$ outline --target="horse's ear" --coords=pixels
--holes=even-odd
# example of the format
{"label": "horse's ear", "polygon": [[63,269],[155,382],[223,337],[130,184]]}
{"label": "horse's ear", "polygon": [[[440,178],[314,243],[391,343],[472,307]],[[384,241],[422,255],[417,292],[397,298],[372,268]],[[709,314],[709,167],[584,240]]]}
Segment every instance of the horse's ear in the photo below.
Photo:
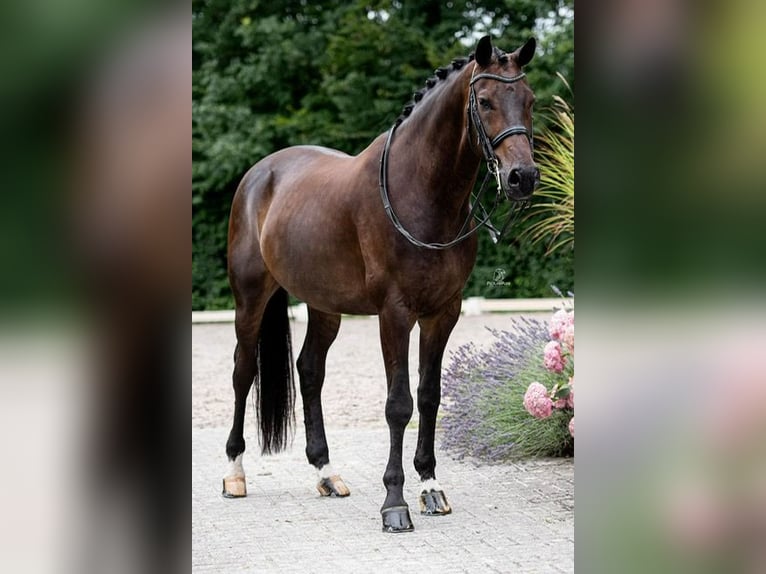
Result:
{"label": "horse's ear", "polygon": [[475,60],[479,66],[484,67],[488,66],[491,60],[493,53],[493,48],[490,35],[486,35],[481,38],[478,43],[475,52]]}
{"label": "horse's ear", "polygon": [[525,44],[518,49],[513,55],[519,67],[523,67],[533,58],[536,47],[536,41],[534,37],[530,37]]}

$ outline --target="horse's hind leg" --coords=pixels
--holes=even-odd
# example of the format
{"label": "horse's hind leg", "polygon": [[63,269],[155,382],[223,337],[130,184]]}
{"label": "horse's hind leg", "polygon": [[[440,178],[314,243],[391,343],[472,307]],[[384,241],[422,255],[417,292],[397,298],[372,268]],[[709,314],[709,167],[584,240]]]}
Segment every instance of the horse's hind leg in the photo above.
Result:
{"label": "horse's hind leg", "polygon": [[328,447],[325,434],[321,401],[321,393],[325,375],[326,356],[330,347],[337,335],[341,319],[340,315],[325,313],[309,307],[309,319],[305,341],[297,362],[303,403],[306,434],[306,453],[309,463],[315,467],[319,474],[319,482],[317,488],[322,496],[349,496],[349,490],[330,464]]}
{"label": "horse's hind leg", "polygon": [[266,306],[275,286],[266,285],[271,281],[263,281],[259,288],[252,287],[247,290],[241,288],[235,291],[237,298],[235,321],[235,329],[237,340],[234,359],[235,364],[232,378],[235,400],[233,423],[226,445],[226,452],[229,462],[229,468],[223,480],[223,497],[234,498],[246,496],[246,487],[245,476],[242,464],[242,456],[245,450],[244,421],[247,397],[253,384],[258,368],[258,341],[261,324]]}
{"label": "horse's hind leg", "polygon": [[449,336],[459,317],[461,305],[461,298],[455,298],[438,316],[419,318],[420,334],[420,358],[419,373],[420,377],[417,400],[420,415],[418,440],[414,462],[415,467],[421,478],[421,493],[419,498],[421,514],[430,515],[443,515],[451,513],[451,508],[441,487],[436,480],[435,471],[436,463],[434,449],[436,419],[441,397],[441,367],[444,350]]}

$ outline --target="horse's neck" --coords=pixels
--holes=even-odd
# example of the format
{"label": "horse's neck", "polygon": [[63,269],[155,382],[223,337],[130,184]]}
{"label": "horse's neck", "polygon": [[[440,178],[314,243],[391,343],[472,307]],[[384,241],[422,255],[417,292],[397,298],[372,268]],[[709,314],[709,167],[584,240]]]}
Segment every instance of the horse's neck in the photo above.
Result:
{"label": "horse's neck", "polygon": [[419,103],[410,116],[398,129],[394,139],[393,156],[397,156],[403,173],[417,175],[408,187],[414,199],[424,206],[430,205],[437,206],[441,215],[458,216],[467,208],[470,193],[478,171],[480,158],[470,146],[466,126],[466,115],[468,84],[471,70],[466,66],[447,80]]}

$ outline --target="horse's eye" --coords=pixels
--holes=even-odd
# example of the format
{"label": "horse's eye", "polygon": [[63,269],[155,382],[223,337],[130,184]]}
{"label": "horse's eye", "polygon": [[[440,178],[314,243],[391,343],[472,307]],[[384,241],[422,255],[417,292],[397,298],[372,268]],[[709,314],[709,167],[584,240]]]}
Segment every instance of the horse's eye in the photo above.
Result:
{"label": "horse's eye", "polygon": [[480,97],[479,102],[482,108],[486,110],[491,110],[492,108],[492,104],[485,98],[481,98]]}

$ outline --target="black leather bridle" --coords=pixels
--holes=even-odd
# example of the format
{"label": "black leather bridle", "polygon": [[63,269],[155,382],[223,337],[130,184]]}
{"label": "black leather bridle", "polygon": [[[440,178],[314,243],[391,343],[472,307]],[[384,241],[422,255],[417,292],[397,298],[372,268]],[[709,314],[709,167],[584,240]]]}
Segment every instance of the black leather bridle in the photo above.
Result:
{"label": "black leather bridle", "polygon": [[524,78],[526,73],[523,73],[510,77],[486,73],[476,75],[472,74],[470,82],[469,102],[468,106],[469,130],[473,127],[476,132],[479,145],[490,172],[498,178],[498,194],[502,186],[499,180],[499,164],[494,149],[506,138],[513,135],[525,135],[528,140],[532,154],[534,151],[532,134],[522,125],[516,125],[507,128],[491,139],[487,134],[478,110],[477,99],[474,84],[481,79],[488,79],[505,83],[514,83]]}
{"label": "black leather bridle", "polygon": [[[499,162],[493,150],[506,138],[515,135],[525,135],[529,141],[530,149],[534,152],[532,133],[524,126],[511,126],[490,139],[479,114],[474,84],[480,79],[489,79],[506,83],[515,83],[526,76],[523,72],[515,76],[509,77],[486,73],[475,75],[475,66],[469,85],[468,121],[469,141],[472,141],[471,130],[475,131],[481,152],[487,164],[488,171],[482,183],[478,194],[472,196],[473,202],[470,212],[454,239],[445,243],[430,243],[419,240],[406,230],[393,210],[388,193],[387,169],[389,155],[394,133],[399,124],[398,122],[389,130],[380,161],[379,184],[380,193],[385,211],[396,230],[415,246],[435,250],[447,249],[463,241],[475,233],[482,227],[487,227],[494,242],[497,243],[510,226],[517,220],[519,215],[528,205],[528,201],[517,201],[512,204],[503,227],[499,230],[491,223],[490,218],[496,209],[502,198],[502,184],[499,171]],[[480,201],[490,175],[494,176],[498,187],[489,213],[485,210]],[[474,217],[478,222],[473,228],[465,231]]]}

